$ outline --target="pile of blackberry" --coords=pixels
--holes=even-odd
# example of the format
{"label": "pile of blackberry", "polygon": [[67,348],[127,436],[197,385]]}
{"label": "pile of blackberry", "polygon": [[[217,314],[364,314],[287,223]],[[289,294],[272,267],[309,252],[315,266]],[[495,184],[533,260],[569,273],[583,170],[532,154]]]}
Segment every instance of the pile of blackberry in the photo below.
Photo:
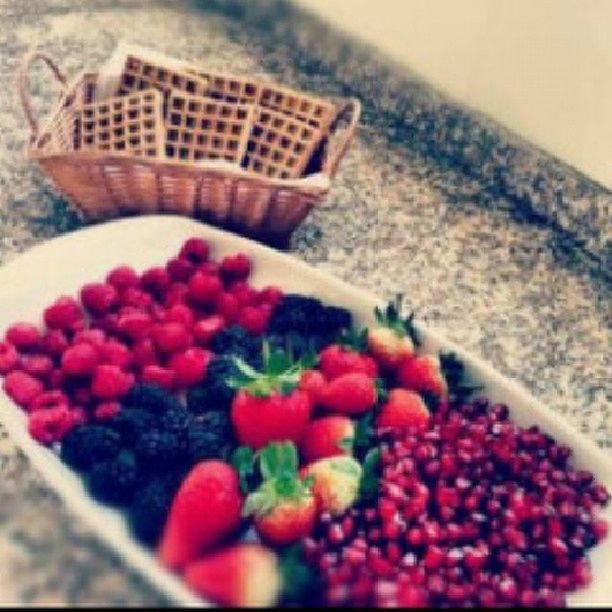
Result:
{"label": "pile of blackberry", "polygon": [[198,410],[195,415],[173,395],[153,384],[136,384],[126,397],[121,411],[118,415],[102,424],[87,424],[76,428],[67,435],[60,448],[63,461],[82,474],[92,495],[101,502],[126,509],[134,534],[144,543],[154,546],[160,535],[172,500],[182,480],[192,466],[203,460],[228,457],[234,445],[232,428],[228,411],[224,408],[216,409],[208,402],[206,410]]}

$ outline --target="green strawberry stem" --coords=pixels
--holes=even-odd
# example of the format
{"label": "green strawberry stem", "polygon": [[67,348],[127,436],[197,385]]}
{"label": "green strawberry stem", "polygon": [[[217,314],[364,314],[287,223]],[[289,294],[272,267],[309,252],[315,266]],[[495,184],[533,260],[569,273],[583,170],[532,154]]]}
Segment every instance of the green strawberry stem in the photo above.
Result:
{"label": "green strawberry stem", "polygon": [[384,311],[377,306],[374,311],[378,324],[390,328],[397,336],[402,337],[409,336],[415,346],[419,346],[421,343],[414,325],[414,320],[415,314],[413,311],[407,318],[402,319],[401,315],[403,307],[404,294],[398,293],[393,301],[389,303]]}

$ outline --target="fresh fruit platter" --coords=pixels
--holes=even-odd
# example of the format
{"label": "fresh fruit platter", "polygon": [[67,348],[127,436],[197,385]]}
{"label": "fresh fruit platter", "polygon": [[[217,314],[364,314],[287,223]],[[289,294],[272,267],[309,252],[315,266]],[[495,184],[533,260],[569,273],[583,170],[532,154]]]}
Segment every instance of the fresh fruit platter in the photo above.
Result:
{"label": "fresh fruit platter", "polygon": [[59,238],[36,248],[0,270],[0,374],[3,386],[0,421],[69,506],[130,563],[179,604],[214,603],[227,606],[406,607],[556,607],[568,604],[600,604],[612,602],[612,585],[606,580],[612,557],[609,537],[611,472],[609,459],[511,381],[413,320],[399,299],[387,305],[300,262],[249,241],[184,218],[155,216],[110,223]]}

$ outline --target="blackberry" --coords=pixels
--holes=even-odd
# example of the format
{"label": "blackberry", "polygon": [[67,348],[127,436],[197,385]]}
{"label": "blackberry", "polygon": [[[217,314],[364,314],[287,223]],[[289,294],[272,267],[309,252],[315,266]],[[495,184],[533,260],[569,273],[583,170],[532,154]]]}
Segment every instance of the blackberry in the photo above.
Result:
{"label": "blackberry", "polygon": [[325,309],[324,321],[325,325],[325,330],[329,333],[337,334],[342,330],[351,328],[353,323],[351,312],[347,309],[334,306],[327,306]]}
{"label": "blackberry", "polygon": [[60,454],[63,461],[76,470],[85,471],[98,462],[112,459],[119,453],[121,440],[119,434],[106,426],[96,425],[83,425],[73,429],[62,441]]}
{"label": "blackberry", "polygon": [[168,410],[180,407],[180,402],[174,395],[154,384],[146,383],[139,383],[134,385],[126,396],[123,401],[124,405],[129,407],[142,409],[154,413],[162,413]]}
{"label": "blackberry", "polygon": [[120,413],[107,422],[108,426],[120,435],[122,444],[129,447],[132,447],[141,434],[153,428],[157,421],[154,415],[145,410],[134,408],[123,408]]}
{"label": "blackberry", "polygon": [[135,450],[136,456],[143,466],[150,468],[176,468],[182,466],[185,458],[186,444],[176,433],[154,429],[142,434],[136,443]]}
{"label": "blackberry", "polygon": [[138,470],[134,455],[129,451],[122,451],[117,457],[111,460],[95,464],[89,472],[88,484],[91,494],[100,501],[111,504],[122,505],[130,501],[133,495],[138,479]]}
{"label": "blackberry", "polygon": [[188,450],[189,460],[194,463],[209,459],[218,458],[226,459],[234,444],[232,425],[228,414],[220,412],[210,412],[199,418],[196,425],[188,432]]}
{"label": "blackberry", "polygon": [[214,352],[219,355],[228,355],[238,357],[253,365],[259,359],[261,352],[261,338],[253,337],[241,327],[235,325],[226,328],[214,336],[211,343],[211,347]]}
{"label": "blackberry", "polygon": [[170,410],[163,415],[160,421],[160,429],[177,435],[181,438],[185,436],[189,429],[193,426],[194,420],[193,416],[184,408]]}
{"label": "blackberry", "polygon": [[228,385],[228,379],[235,375],[237,370],[232,358],[228,356],[217,356],[211,360],[208,366],[206,378],[202,384],[189,390],[186,397],[187,405],[189,411],[195,414],[201,414],[210,411],[228,411],[236,391]]}
{"label": "blackberry", "polygon": [[155,478],[136,491],[132,504],[128,512],[128,520],[135,537],[143,543],[150,546],[155,546],[160,538],[168,516],[172,502],[185,475],[184,471],[177,471]]}

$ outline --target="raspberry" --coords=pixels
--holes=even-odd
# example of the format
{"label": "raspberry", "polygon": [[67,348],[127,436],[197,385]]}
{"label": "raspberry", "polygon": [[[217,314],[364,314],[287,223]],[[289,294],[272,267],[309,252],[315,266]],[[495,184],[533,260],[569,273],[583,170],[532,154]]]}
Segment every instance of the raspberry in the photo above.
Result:
{"label": "raspberry", "polygon": [[34,398],[30,404],[29,409],[32,412],[36,410],[47,409],[64,406],[65,408],[69,407],[69,401],[67,396],[60,390],[53,390],[51,391],[46,391],[41,393]]}
{"label": "raspberry", "polygon": [[219,264],[215,261],[207,261],[199,266],[198,270],[206,275],[211,275],[218,276],[219,274],[220,268]]}
{"label": "raspberry", "polygon": [[157,295],[161,295],[166,290],[170,284],[170,278],[165,268],[161,267],[152,267],[141,274],[140,285],[144,290]]}
{"label": "raspberry", "polygon": [[56,300],[53,304],[44,310],[44,322],[49,329],[68,330],[74,330],[76,326],[80,325],[83,321],[84,315],[81,307],[77,300],[68,296],[62,296]]}
{"label": "raspberry", "polygon": [[21,358],[21,366],[25,372],[39,379],[44,380],[48,378],[53,370],[53,362],[50,357],[43,355],[26,355]]}
{"label": "raspberry", "polygon": [[106,421],[111,419],[117,416],[121,410],[121,405],[117,402],[103,402],[96,407],[94,411],[94,416],[96,420],[101,421]]}
{"label": "raspberry", "polygon": [[166,265],[166,269],[171,280],[177,282],[183,282],[189,280],[194,271],[194,265],[189,260],[181,258],[171,258]]}
{"label": "raspberry", "polygon": [[19,355],[15,347],[8,342],[0,342],[0,374],[4,375],[12,371],[18,367],[19,363]]}
{"label": "raspberry", "polygon": [[132,357],[134,366],[138,368],[143,368],[148,365],[153,365],[157,363],[157,353],[153,341],[149,338],[145,338],[133,346],[132,351]]}
{"label": "raspberry", "polygon": [[68,340],[64,332],[58,329],[54,329],[46,332],[41,341],[41,350],[52,357],[58,357],[68,348],[69,344]]}
{"label": "raspberry", "polygon": [[52,408],[33,412],[29,415],[28,430],[32,438],[45,445],[49,445],[62,440],[66,435],[76,424],[73,413],[66,406],[60,406]]}
{"label": "raspberry", "polygon": [[133,375],[124,373],[117,365],[98,365],[95,371],[92,386],[92,392],[95,397],[105,400],[114,400],[125,395],[134,383],[134,379]]}
{"label": "raspberry", "polygon": [[189,281],[188,286],[188,296],[193,303],[200,305],[210,305],[214,303],[222,291],[222,285],[221,281],[217,276],[211,275],[207,275],[201,272],[196,272]]}
{"label": "raspberry", "polygon": [[220,272],[224,279],[231,280],[243,280],[247,278],[251,271],[251,262],[249,257],[243,253],[238,253],[231,256],[226,256],[221,263]]}
{"label": "raspberry", "polygon": [[185,350],[190,345],[191,339],[186,327],[183,324],[174,322],[157,324],[153,329],[153,338],[160,351],[167,354]]}
{"label": "raspberry", "polygon": [[28,407],[31,402],[42,392],[44,388],[42,383],[38,380],[25,372],[21,370],[15,370],[8,374],[4,381],[4,390],[17,404],[23,407]]}
{"label": "raspberry", "polygon": [[198,321],[194,326],[193,331],[194,337],[197,342],[203,346],[207,346],[214,336],[225,327],[225,322],[224,318],[218,315],[214,315]]}
{"label": "raspberry", "polygon": [[65,376],[60,368],[55,368],[50,375],[48,383],[50,389],[55,390],[61,389],[63,385],[65,380]]}
{"label": "raspberry", "polygon": [[80,407],[75,407],[70,410],[74,426],[80,426],[86,424],[89,420],[89,415],[87,411]]}
{"label": "raspberry", "polygon": [[123,313],[120,314],[118,322],[118,328],[122,335],[132,340],[138,340],[148,335],[149,332],[152,326],[152,320],[150,315],[141,311],[133,311],[135,312]]}
{"label": "raspberry", "polygon": [[31,349],[37,347],[41,339],[41,335],[37,327],[28,323],[16,323],[9,327],[6,333],[6,341],[13,345],[18,349]]}
{"label": "raspberry", "polygon": [[73,340],[73,344],[87,343],[95,347],[100,347],[106,340],[106,335],[104,331],[100,329],[85,329],[76,333]]}
{"label": "raspberry", "polygon": [[273,286],[269,286],[260,291],[259,296],[260,301],[269,304],[274,307],[279,304],[282,300],[284,295],[283,291],[279,287]]}
{"label": "raspberry", "polygon": [[188,294],[188,289],[186,284],[181,282],[176,282],[171,284],[169,288],[166,292],[164,300],[164,306],[168,308],[176,304],[182,304],[186,302]]}
{"label": "raspberry", "polygon": [[124,344],[116,340],[108,340],[99,347],[100,361],[103,364],[116,366],[126,371],[132,363],[132,356],[128,347]]}
{"label": "raspberry", "polygon": [[148,365],[143,368],[141,378],[144,383],[154,384],[166,390],[170,390],[174,387],[175,381],[175,372],[171,369],[156,365]]}
{"label": "raspberry", "polygon": [[130,306],[141,309],[144,309],[151,305],[152,301],[151,295],[136,287],[129,287],[123,291],[120,297],[121,303],[124,306]]}
{"label": "raspberry", "polygon": [[103,502],[120,505],[128,503],[132,498],[138,479],[138,470],[134,455],[129,451],[122,451],[115,459],[94,465],[90,472],[88,480],[89,489],[93,497]]}
{"label": "raspberry", "polygon": [[175,373],[174,381],[177,386],[182,388],[192,386],[202,381],[205,377],[207,365],[212,357],[212,353],[200,348],[190,348],[184,352],[173,355],[168,366]]}
{"label": "raspberry", "polygon": [[237,281],[229,287],[230,292],[235,296],[240,306],[254,306],[258,304],[259,300],[259,295],[257,291],[247,283],[243,281]]}
{"label": "raspberry", "polygon": [[99,362],[98,351],[90,344],[84,342],[80,342],[68,348],[62,356],[61,364],[63,373],[69,376],[89,376],[94,372]]}
{"label": "raspberry", "polygon": [[114,286],[120,292],[130,287],[137,287],[139,283],[138,276],[134,269],[127,265],[123,265],[115,268],[109,272],[106,278],[107,283]]}
{"label": "raspberry", "polygon": [[119,453],[121,446],[121,437],[119,433],[108,427],[99,425],[85,425],[76,427],[66,436],[62,443],[60,455],[63,461],[76,470],[87,470],[96,463],[114,458]]}
{"label": "raspberry", "polygon": [[245,306],[239,313],[237,324],[253,335],[260,335],[264,333],[267,327],[268,321],[268,313],[262,309],[251,306]]}
{"label": "raspberry", "polygon": [[80,293],[81,300],[86,309],[93,314],[99,316],[107,313],[119,303],[119,298],[118,293],[114,286],[106,283],[91,283],[83,286]]}
{"label": "raspberry", "polygon": [[194,264],[201,264],[207,260],[209,253],[209,247],[207,242],[198,238],[190,238],[182,246],[179,253],[179,257],[187,260]]}
{"label": "raspberry", "polygon": [[139,383],[134,385],[123,401],[124,405],[141,409],[147,410],[154,413],[162,413],[168,410],[180,409],[180,404],[174,395],[173,395],[157,385],[149,383]]}
{"label": "raspberry", "polygon": [[169,307],[165,314],[164,319],[165,322],[175,322],[183,324],[186,328],[190,329],[194,323],[194,315],[192,310],[187,305],[179,303]]}
{"label": "raspberry", "polygon": [[228,292],[222,292],[219,296],[216,302],[216,309],[218,314],[223,317],[228,324],[234,323],[237,319],[240,308],[238,300],[234,295]]}

